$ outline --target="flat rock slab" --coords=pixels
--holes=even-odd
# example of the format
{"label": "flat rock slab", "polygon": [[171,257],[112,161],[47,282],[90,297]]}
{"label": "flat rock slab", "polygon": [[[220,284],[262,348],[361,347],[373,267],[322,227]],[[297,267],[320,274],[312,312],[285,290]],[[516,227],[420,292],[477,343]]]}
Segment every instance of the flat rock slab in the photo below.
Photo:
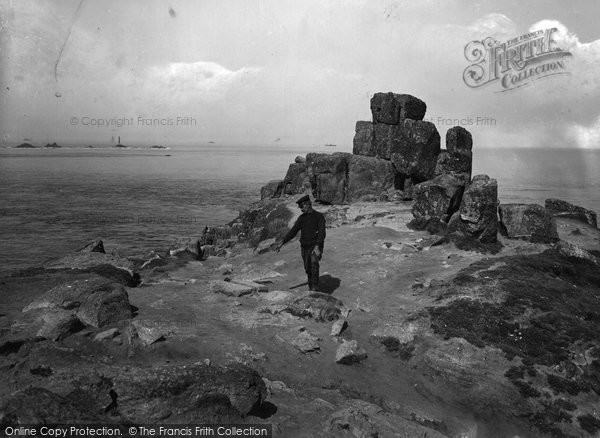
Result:
{"label": "flat rock slab", "polygon": [[221,280],[214,280],[209,282],[210,290],[214,293],[220,293],[229,296],[234,297],[238,297],[250,294],[259,290],[255,287]]}
{"label": "flat rock slab", "polygon": [[116,328],[112,328],[99,333],[94,337],[94,341],[100,341],[110,339],[112,339],[118,335],[119,335],[119,330]]}
{"label": "flat rock slab", "polygon": [[344,341],[338,348],[336,352],[336,363],[342,364],[349,365],[360,362],[367,358],[367,354],[365,350],[358,346],[357,340],[352,340],[350,341]]}
{"label": "flat rock slab", "polygon": [[258,268],[250,271],[241,273],[235,276],[232,280],[236,282],[249,281],[260,283],[269,281],[271,279],[284,276],[284,275],[276,271],[271,270],[267,269],[262,269]]}
{"label": "flat rock slab", "polygon": [[276,339],[282,342],[290,345],[302,353],[305,354],[312,352],[317,352],[321,349],[318,342],[319,338],[310,333],[302,327],[287,332],[276,335]]}
{"label": "flat rock slab", "polygon": [[102,265],[110,265],[123,270],[127,271],[131,274],[133,274],[134,263],[126,259],[118,256],[97,252],[78,252],[70,254],[58,259],[50,261],[43,265],[45,269],[61,269],[65,268],[76,269],[85,269]]}
{"label": "flat rock slab", "polygon": [[149,320],[132,320],[132,325],[138,337],[145,346],[150,345],[161,340],[165,339],[166,335],[167,335],[159,324],[153,321]]}
{"label": "flat rock slab", "polygon": [[446,435],[397,415],[387,412],[379,406],[362,400],[349,400],[343,407],[332,414],[327,421],[326,426],[326,430],[334,436],[351,436],[345,433],[352,430],[352,436],[359,437],[415,437],[444,438]]}
{"label": "flat rock slab", "polygon": [[268,291],[268,287],[266,285],[251,281],[247,281],[234,279],[230,282],[243,286],[252,287],[254,292],[266,292]]}

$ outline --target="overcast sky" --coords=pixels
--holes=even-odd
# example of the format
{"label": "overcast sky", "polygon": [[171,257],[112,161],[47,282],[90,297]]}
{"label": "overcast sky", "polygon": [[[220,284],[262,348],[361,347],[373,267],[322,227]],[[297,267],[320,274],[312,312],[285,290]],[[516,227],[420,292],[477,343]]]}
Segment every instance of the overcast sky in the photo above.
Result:
{"label": "overcast sky", "polygon": [[[371,120],[369,98],[378,90],[416,95],[427,103],[426,119],[435,122],[443,139],[454,119],[463,119],[463,126],[473,133],[476,147],[565,147],[600,148],[600,4],[596,1],[495,1],[253,0],[176,0],[170,1],[124,0],[1,0],[1,77],[0,137],[2,144],[16,144],[28,139],[40,145],[49,142],[91,144],[110,143],[112,135],[129,144],[205,144],[208,140],[221,143],[274,144],[307,145],[333,143],[350,151],[356,120]],[[556,42],[570,53],[565,75],[549,77],[504,93],[498,83],[474,89],[463,83],[463,72],[469,64],[464,53],[466,43],[492,36],[504,42],[535,29],[557,27]],[[144,125],[143,119],[160,119],[168,126]],[[113,119],[112,126],[91,126],[100,119]],[[118,120],[126,119],[126,126],[117,127]]]}

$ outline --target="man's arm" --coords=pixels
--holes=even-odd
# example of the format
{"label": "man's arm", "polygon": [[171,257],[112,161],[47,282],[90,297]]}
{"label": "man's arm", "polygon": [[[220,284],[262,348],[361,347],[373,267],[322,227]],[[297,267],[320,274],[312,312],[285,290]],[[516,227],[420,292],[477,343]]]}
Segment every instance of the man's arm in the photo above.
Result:
{"label": "man's arm", "polygon": [[299,217],[296,221],[292,228],[290,230],[285,236],[282,241],[275,249],[278,253],[279,252],[282,246],[289,241],[295,237],[298,232],[301,228],[301,218]]}

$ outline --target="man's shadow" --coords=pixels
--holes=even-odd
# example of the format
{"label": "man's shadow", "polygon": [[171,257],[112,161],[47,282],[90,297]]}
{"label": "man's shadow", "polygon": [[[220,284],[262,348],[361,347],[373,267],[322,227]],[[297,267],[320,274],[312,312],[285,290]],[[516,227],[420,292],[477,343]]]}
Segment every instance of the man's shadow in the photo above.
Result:
{"label": "man's shadow", "polygon": [[328,274],[326,274],[319,277],[319,289],[318,287],[319,292],[325,293],[331,295],[335,290],[339,288],[341,284],[341,280]]}

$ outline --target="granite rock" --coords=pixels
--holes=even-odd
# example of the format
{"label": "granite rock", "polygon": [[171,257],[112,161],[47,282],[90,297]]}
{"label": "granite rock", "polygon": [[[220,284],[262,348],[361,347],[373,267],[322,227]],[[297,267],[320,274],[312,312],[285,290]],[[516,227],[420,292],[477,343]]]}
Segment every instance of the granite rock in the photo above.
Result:
{"label": "granite rock", "polygon": [[418,184],[414,188],[414,203],[412,209],[412,214],[416,219],[425,218],[437,218],[447,223],[453,213],[459,209],[464,189],[464,183],[460,180],[450,175],[442,175],[428,181]]}
{"label": "granite rock", "polygon": [[545,209],[554,217],[563,217],[576,219],[588,224],[597,229],[597,216],[595,212],[559,199],[550,198],[545,200]]}
{"label": "granite rock", "polygon": [[461,205],[459,211],[453,215],[448,225],[448,233],[460,232],[467,236],[478,240],[483,243],[493,243],[497,241],[498,219],[497,209],[498,207],[498,188],[497,181],[486,175],[478,175],[473,178],[472,183],[468,186],[463,195]]}
{"label": "granite rock", "polygon": [[464,153],[468,153],[472,151],[472,136],[470,132],[464,128],[460,126],[454,126],[447,131],[446,136],[446,148],[449,153],[453,154]]}
{"label": "granite rock", "polygon": [[405,119],[422,120],[426,111],[426,104],[416,97],[406,94],[397,94],[390,92],[386,93],[375,93],[370,102],[371,110],[374,123],[380,123],[393,125],[398,124],[401,120]]}
{"label": "granite rock", "polygon": [[501,233],[507,237],[513,239],[522,239],[534,242],[548,243],[558,241],[558,236],[556,222],[549,213],[543,206],[536,204],[500,204],[499,208],[500,226]]}
{"label": "granite rock", "polygon": [[373,157],[369,157],[357,155],[352,155],[348,160],[348,179],[346,197],[347,202],[357,201],[362,197],[366,195],[374,195],[378,197],[394,186],[395,176],[395,171],[394,167],[389,161]]}
{"label": "granite rock", "polygon": [[373,136],[374,132],[373,123],[366,121],[356,121],[355,135],[353,141],[353,154],[357,155],[372,156],[376,156],[375,152],[373,148]]}

